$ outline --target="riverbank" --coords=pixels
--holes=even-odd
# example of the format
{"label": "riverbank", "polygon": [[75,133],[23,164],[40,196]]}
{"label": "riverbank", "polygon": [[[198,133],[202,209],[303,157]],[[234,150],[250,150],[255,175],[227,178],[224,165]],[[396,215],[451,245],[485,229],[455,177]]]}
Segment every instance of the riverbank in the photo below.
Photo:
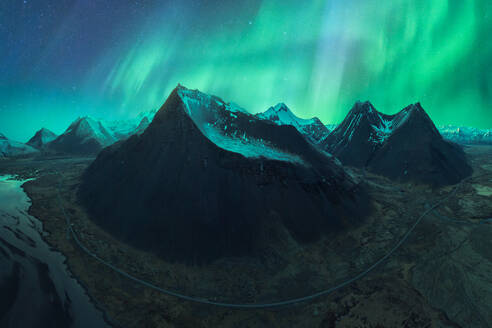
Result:
{"label": "riverbank", "polygon": [[21,186],[26,180],[9,176],[0,176],[0,282],[2,293],[0,300],[0,327],[81,327],[94,326],[103,327],[107,326],[102,314],[92,303],[86,292],[73,276],[66,265],[66,259],[63,255],[47,244],[43,238],[46,234],[41,222],[27,213],[31,203]]}

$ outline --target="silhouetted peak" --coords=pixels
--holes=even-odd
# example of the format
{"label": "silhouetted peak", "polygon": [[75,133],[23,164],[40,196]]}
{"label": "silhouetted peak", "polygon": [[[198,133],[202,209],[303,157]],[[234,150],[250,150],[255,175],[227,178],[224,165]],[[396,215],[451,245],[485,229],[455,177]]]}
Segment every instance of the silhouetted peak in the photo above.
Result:
{"label": "silhouetted peak", "polygon": [[368,101],[360,102],[362,101],[357,101],[354,105],[351,110],[351,113],[355,114],[362,113],[368,113],[377,112],[373,105]]}

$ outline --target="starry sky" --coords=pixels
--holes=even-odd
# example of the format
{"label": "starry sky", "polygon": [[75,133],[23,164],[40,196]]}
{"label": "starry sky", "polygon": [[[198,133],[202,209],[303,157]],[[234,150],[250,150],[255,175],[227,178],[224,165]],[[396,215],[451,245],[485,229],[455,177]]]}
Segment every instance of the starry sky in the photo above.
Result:
{"label": "starry sky", "polygon": [[380,111],[391,114],[414,102],[420,101],[437,124],[452,124],[492,128],[492,2],[488,0],[308,0],[173,0],[2,0],[0,6],[0,131],[12,139],[25,141],[38,129],[44,126],[60,134],[77,116],[88,115],[109,120],[132,118],[140,112],[159,108],[171,90],[179,83],[233,101],[254,114],[283,101],[300,117],[318,116],[325,123],[339,123],[356,100],[370,100]]}

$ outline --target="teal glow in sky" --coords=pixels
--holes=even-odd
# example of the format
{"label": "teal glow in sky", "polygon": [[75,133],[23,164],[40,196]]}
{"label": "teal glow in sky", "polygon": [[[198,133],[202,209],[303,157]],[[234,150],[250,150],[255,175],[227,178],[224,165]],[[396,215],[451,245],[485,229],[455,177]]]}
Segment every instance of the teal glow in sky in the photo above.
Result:
{"label": "teal glow in sky", "polygon": [[[23,62],[29,67],[7,68],[8,86],[0,84],[0,95],[8,100],[0,108],[0,130],[6,135],[26,140],[41,124],[60,133],[76,116],[85,114],[113,119],[131,117],[141,111],[158,108],[178,82],[237,103],[251,112],[263,111],[278,102],[284,102],[300,117],[318,116],[325,123],[340,122],[356,100],[370,100],[380,112],[393,113],[419,100],[437,124],[452,124],[492,128],[492,3],[488,0],[398,0],[388,1],[368,0],[250,1],[143,1],[137,5],[115,5],[82,5],[78,2],[53,14],[60,19],[40,51],[30,54],[35,60]],[[15,122],[25,122],[25,127],[20,132],[14,129]]]}

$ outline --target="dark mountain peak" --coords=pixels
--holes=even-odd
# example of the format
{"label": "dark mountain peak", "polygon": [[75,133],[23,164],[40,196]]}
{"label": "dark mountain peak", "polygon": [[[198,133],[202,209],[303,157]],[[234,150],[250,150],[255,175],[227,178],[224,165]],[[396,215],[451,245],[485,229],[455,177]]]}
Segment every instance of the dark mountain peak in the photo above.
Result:
{"label": "dark mountain peak", "polygon": [[48,129],[43,127],[42,129],[41,127],[41,129],[37,131],[35,135],[37,134],[45,136],[56,136],[56,134],[52,132],[52,131]]}
{"label": "dark mountain peak", "polygon": [[65,132],[52,141],[46,146],[56,152],[66,153],[97,154],[101,149],[114,143],[117,141],[116,137],[99,121],[87,116],[76,118],[65,131]]}
{"label": "dark mountain peak", "polygon": [[0,134],[0,140],[7,140],[7,136],[6,138],[1,132]]}
{"label": "dark mountain peak", "polygon": [[373,130],[382,127],[383,123],[383,117],[374,107],[369,101],[361,102],[362,101],[357,101],[342,122],[330,134],[325,141],[329,143],[337,143],[342,146],[344,138],[351,142],[353,138],[359,142],[365,143],[369,141]]}
{"label": "dark mountain peak", "polygon": [[366,167],[376,173],[397,179],[407,181],[411,180],[434,185],[443,185],[455,183],[470,174],[471,170],[462,150],[457,146],[444,141],[431,119],[419,103],[409,105],[395,115],[387,115],[377,112],[369,103],[357,103],[344,120],[327,138],[324,144],[327,151],[338,157],[344,164],[360,167]]}
{"label": "dark mountain peak", "polygon": [[35,133],[35,135],[26,143],[29,145],[35,148],[39,149],[43,147],[46,144],[56,139],[57,135],[51,131],[43,127]]}
{"label": "dark mountain peak", "polygon": [[314,117],[310,120],[312,120],[314,124],[319,125],[323,125],[326,129],[326,127],[321,121],[318,117]]}
{"label": "dark mountain peak", "polygon": [[272,107],[271,108],[276,112],[286,112],[290,113],[291,111],[287,105],[284,103],[282,102]]}
{"label": "dark mountain peak", "polygon": [[378,113],[374,107],[371,102],[367,101],[361,102],[363,101],[357,101],[352,108],[349,113],[350,116],[350,114],[355,115],[360,113],[363,114],[369,114]]}
{"label": "dark mountain peak", "polygon": [[399,130],[408,130],[408,132],[401,132],[404,133],[410,133],[426,135],[430,137],[441,138],[439,131],[430,117],[424,109],[419,102],[418,103],[412,104],[406,107],[395,115],[391,116],[393,129],[394,133],[400,133]]}

